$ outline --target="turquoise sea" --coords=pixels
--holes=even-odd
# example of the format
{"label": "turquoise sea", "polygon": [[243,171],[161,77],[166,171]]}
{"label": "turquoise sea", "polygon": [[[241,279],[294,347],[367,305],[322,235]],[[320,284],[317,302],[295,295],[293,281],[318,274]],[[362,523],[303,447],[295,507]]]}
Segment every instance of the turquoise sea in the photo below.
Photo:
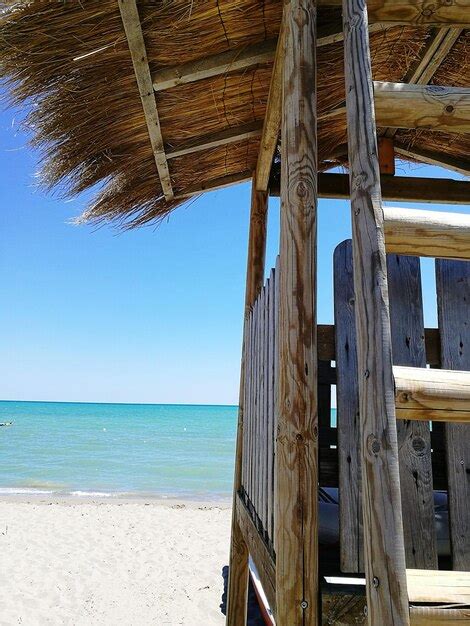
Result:
{"label": "turquoise sea", "polygon": [[100,496],[107,497],[136,495],[194,499],[227,499],[231,496],[237,408],[232,406],[151,405],[25,402],[0,402],[0,422],[13,422],[11,426],[0,426],[0,494],[33,494]]}

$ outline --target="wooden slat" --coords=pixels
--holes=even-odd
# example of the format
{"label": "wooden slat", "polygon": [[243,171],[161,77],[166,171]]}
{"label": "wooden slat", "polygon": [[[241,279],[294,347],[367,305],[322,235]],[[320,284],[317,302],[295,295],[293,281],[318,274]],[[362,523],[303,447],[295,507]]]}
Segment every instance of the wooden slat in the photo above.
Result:
{"label": "wooden slat", "polygon": [[251,316],[248,316],[245,321],[243,331],[244,368],[245,370],[245,374],[241,383],[243,386],[243,401],[242,405],[244,408],[244,420],[242,432],[242,440],[243,442],[241,466],[242,464],[241,479],[241,486],[246,492],[247,479],[248,455],[247,457],[248,444],[247,425],[249,421],[249,410],[248,412],[249,394],[250,371],[251,365],[251,352],[249,342],[250,332]]}
{"label": "wooden slat", "polygon": [[388,252],[393,252],[399,254],[414,254],[419,256],[461,259],[470,260],[470,214],[464,214],[449,212],[440,212],[384,207],[386,247]]}
{"label": "wooden slat", "polygon": [[276,532],[277,526],[277,497],[278,491],[277,476],[277,439],[279,420],[279,378],[280,356],[279,338],[280,316],[280,261],[278,255],[276,259],[275,272],[275,304],[274,308],[275,312],[274,353],[274,499],[273,522],[273,540],[275,553],[277,553],[277,536]]}
{"label": "wooden slat", "polygon": [[415,569],[407,569],[407,573],[408,593],[410,602],[433,603],[439,603],[444,604],[457,603],[470,605],[470,572],[438,571],[431,571]]}
{"label": "wooden slat", "polygon": [[445,626],[449,624],[461,624],[470,622],[470,607],[464,608],[456,608],[455,605],[448,607],[421,607],[411,606],[410,609],[412,626]]}
{"label": "wooden slat", "polygon": [[[335,332],[335,325],[317,325],[318,359],[321,360],[332,361],[336,359]],[[435,328],[425,328],[426,360],[428,364],[435,366],[440,366],[440,359],[439,330]]]}
{"label": "wooden slat", "polygon": [[409,623],[409,611],[407,595],[398,460],[389,312],[386,273],[385,247],[383,237],[383,218],[374,109],[374,99],[367,22],[367,10],[363,0],[343,0],[343,14],[345,34],[345,67],[349,157],[350,164],[355,300],[355,317],[357,338],[361,436],[362,482],[364,528],[365,563],[369,625],[405,625]]}
{"label": "wooden slat", "polygon": [[[245,386],[245,346],[242,346],[242,357],[240,379],[239,409],[236,444],[234,476],[234,487],[230,552],[230,561],[227,604],[227,623],[231,626],[245,626],[247,605],[248,577],[248,550],[236,517],[236,500],[242,484],[242,462],[244,454],[243,446],[244,430],[244,417],[243,390]],[[247,264],[247,279],[245,302],[245,323],[249,311],[262,285],[264,273],[266,241],[267,195],[261,196],[254,191],[252,195],[252,203],[250,215],[249,250]]]}
{"label": "wooden slat", "polygon": [[359,404],[358,389],[356,335],[354,316],[354,291],[352,249],[352,242],[348,239],[336,247],[334,255],[334,304],[336,337],[337,397],[337,408],[339,491],[340,565],[341,572],[362,572],[364,568],[362,523],[361,484]]}
{"label": "wooden slat", "polygon": [[[450,204],[470,204],[470,182],[450,179],[433,179],[417,177],[381,176],[382,198],[387,201]],[[334,199],[349,199],[350,195],[349,182],[349,175],[339,174],[318,174],[319,197]],[[272,186],[270,190],[270,196],[279,196],[279,188]]]}
{"label": "wooden slat", "polygon": [[267,362],[268,376],[267,413],[267,499],[267,529],[268,536],[271,542],[273,541],[273,517],[274,495],[273,475],[274,469],[274,323],[275,273],[272,269],[269,279],[269,286],[268,329],[268,358]]}
{"label": "wooden slat", "polygon": [[275,566],[274,561],[251,518],[249,513],[241,499],[237,495],[235,506],[236,518],[257,569],[263,589],[268,600],[271,609],[275,613],[276,605],[275,582]]}
{"label": "wooden slat", "polygon": [[318,600],[318,437],[317,400],[316,305],[316,224],[317,190],[316,32],[316,8],[314,0],[291,0],[286,9],[285,50],[283,69],[283,114],[281,135],[281,221],[280,266],[279,377],[279,407],[276,453],[277,494],[276,545],[276,626],[313,626],[317,624],[319,611]]}
{"label": "wooden slat", "polygon": [[[397,423],[397,431],[399,455],[400,485],[402,497],[403,526],[407,567],[421,569],[437,569],[438,565],[434,510],[431,452],[431,443],[429,422],[406,421]],[[394,365],[420,367],[425,368],[426,362],[420,264],[417,257],[390,255],[387,258],[393,361]]]}
{"label": "wooden slat", "polygon": [[[442,366],[449,370],[470,370],[470,333],[469,314],[470,292],[470,263],[465,261],[459,262],[454,261],[438,260],[436,264],[436,278],[439,324],[441,335]],[[451,549],[453,562],[453,569],[470,571],[470,514],[469,510],[470,494],[470,429],[468,425],[447,424],[445,428],[445,439],[447,463]]]}
{"label": "wooden slat", "polygon": [[262,123],[257,121],[209,134],[193,139],[189,142],[180,146],[174,150],[167,148],[167,159],[172,159],[186,155],[211,149],[217,147],[243,141],[260,136],[262,129]]}
{"label": "wooden slat", "polygon": [[374,93],[377,125],[398,128],[435,130],[453,133],[465,133],[470,132],[470,89],[454,87],[447,87],[431,85],[413,85],[404,83],[374,82]]}
{"label": "wooden slat", "polygon": [[136,0],[118,0],[119,7],[128,43],[148,130],[150,140],[163,192],[166,200],[171,201],[174,196],[165,152],[160,124],[147,56]]}
{"label": "wooden slat", "polygon": [[259,486],[258,473],[259,451],[259,407],[260,395],[259,391],[260,385],[260,367],[261,363],[260,358],[259,342],[260,334],[260,323],[259,314],[260,302],[258,297],[255,303],[253,310],[255,321],[255,340],[254,347],[255,367],[254,378],[255,384],[254,399],[253,430],[252,475],[252,503],[255,511],[257,515],[259,510],[258,492]]}
{"label": "wooden slat", "polygon": [[264,408],[263,431],[264,463],[263,469],[264,483],[263,487],[264,491],[263,505],[264,509],[264,529],[266,534],[268,534],[269,528],[268,494],[270,485],[269,476],[269,461],[268,457],[269,451],[269,420],[270,398],[269,399],[270,389],[269,354],[269,319],[270,297],[270,287],[268,281],[265,290],[264,328],[265,337],[264,342]]}
{"label": "wooden slat", "polygon": [[260,361],[260,397],[259,420],[259,440],[258,448],[259,452],[258,456],[259,460],[259,474],[258,478],[259,484],[259,515],[264,530],[266,526],[265,507],[266,489],[265,463],[266,459],[265,421],[266,417],[265,406],[266,397],[265,399],[266,388],[265,384],[266,378],[266,367],[265,342],[266,338],[265,333],[266,328],[265,321],[266,299],[266,288],[264,287],[260,295],[260,347],[259,351]]}
{"label": "wooden slat", "polygon": [[[428,84],[459,38],[462,32],[461,28],[445,28],[438,29],[420,61],[409,78],[405,82],[424,85]],[[470,11],[470,4],[468,8]]]}
{"label": "wooden slat", "polygon": [[395,366],[393,370],[395,381],[396,415],[400,419],[428,420],[450,422],[463,422],[470,423],[470,373],[465,371],[430,369],[411,367],[401,367]]}

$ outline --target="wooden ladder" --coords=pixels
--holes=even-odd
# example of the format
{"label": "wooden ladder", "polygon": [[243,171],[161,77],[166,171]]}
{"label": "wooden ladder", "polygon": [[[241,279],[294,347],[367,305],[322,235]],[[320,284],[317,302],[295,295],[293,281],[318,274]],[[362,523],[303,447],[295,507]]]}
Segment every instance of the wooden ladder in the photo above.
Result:
{"label": "wooden ladder", "polygon": [[[386,245],[393,251],[403,254],[470,259],[470,220],[467,216],[436,215],[432,220],[418,211],[383,209],[382,202],[374,101],[368,34],[367,12],[364,0],[343,0],[347,120],[352,216],[355,307],[361,435],[362,491],[364,529],[364,562],[366,577],[368,620],[372,626],[410,624],[410,602],[470,602],[470,575],[462,572],[442,572],[406,569],[397,436],[397,418],[470,423],[470,373],[465,371],[433,370],[420,367],[393,367],[387,276]],[[449,429],[447,436],[456,448],[470,444],[469,432]],[[465,554],[461,563],[468,562],[470,555]]]}

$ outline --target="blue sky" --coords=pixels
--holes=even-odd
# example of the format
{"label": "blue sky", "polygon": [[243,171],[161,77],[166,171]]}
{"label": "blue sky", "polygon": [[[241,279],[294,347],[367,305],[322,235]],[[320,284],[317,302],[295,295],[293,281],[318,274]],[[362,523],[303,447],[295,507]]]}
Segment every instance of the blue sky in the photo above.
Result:
{"label": "blue sky", "polygon": [[[109,226],[98,230],[70,225],[70,219],[80,213],[88,200],[86,196],[67,202],[49,197],[35,187],[38,156],[27,147],[27,138],[20,130],[13,110],[0,112],[0,286],[1,290],[0,335],[3,357],[0,363],[1,399],[24,400],[237,404],[250,190],[248,183],[208,194],[185,208],[179,208],[162,226],[121,233]],[[332,256],[335,245],[351,235],[348,202],[321,201],[319,209],[319,323],[332,323]],[[436,326],[433,268],[431,260],[422,262],[426,324]],[[279,203],[273,198],[270,207],[267,267],[272,267],[278,249],[279,229]],[[438,169],[424,166],[405,166],[402,173],[423,176],[455,176]],[[424,208],[468,212],[470,208],[420,205]]]}

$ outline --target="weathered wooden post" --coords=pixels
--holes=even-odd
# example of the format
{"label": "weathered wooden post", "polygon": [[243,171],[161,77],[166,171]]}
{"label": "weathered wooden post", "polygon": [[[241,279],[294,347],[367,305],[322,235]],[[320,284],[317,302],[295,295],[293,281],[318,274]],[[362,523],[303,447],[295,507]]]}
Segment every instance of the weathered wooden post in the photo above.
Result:
{"label": "weathered wooden post", "polygon": [[316,0],[292,0],[285,8],[285,53],[283,75],[283,105],[282,124],[280,286],[278,426],[276,449],[276,473],[277,477],[275,546],[276,556],[276,625],[281,626],[310,626],[318,623],[318,433],[317,408],[316,293],[317,163],[316,60]]}
{"label": "weathered wooden post", "polygon": [[[245,370],[245,349],[243,345],[240,380],[239,409],[236,448],[234,483],[234,497],[233,502],[229,576],[226,620],[227,626],[245,626],[247,617],[248,565],[249,553],[244,539],[236,519],[236,498],[241,485],[243,448],[243,418],[244,414],[243,397]],[[251,204],[245,301],[245,320],[263,285],[265,265],[266,235],[268,200],[268,193],[257,191],[253,180]]]}
{"label": "weathered wooden post", "polygon": [[384,233],[384,218],[382,204],[369,43],[366,0],[343,0],[346,94],[352,218],[355,297],[360,411],[365,563],[367,589],[368,619],[371,626],[385,625],[394,626],[410,624],[406,577],[400,490],[392,356]]}

